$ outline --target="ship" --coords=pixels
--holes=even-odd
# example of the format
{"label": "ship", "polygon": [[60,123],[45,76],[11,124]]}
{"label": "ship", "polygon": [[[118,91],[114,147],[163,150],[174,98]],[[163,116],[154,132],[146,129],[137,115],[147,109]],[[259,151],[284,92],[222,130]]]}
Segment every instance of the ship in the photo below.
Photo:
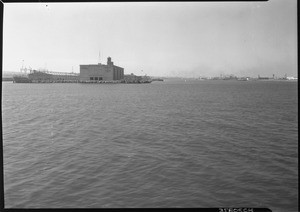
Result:
{"label": "ship", "polygon": [[13,75],[13,83],[31,83],[32,81],[28,76],[27,72],[32,70],[30,67],[29,69],[25,67],[25,69],[23,65],[22,66],[20,69],[20,72],[19,73],[21,74]]}
{"label": "ship", "polygon": [[13,76],[13,82],[16,83],[30,83],[33,81],[28,78],[29,77],[24,76]]}

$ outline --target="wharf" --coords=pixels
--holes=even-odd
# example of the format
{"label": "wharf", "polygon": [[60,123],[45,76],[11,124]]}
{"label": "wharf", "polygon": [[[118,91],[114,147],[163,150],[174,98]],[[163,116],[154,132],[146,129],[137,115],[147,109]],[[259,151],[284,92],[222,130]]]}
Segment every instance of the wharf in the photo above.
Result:
{"label": "wharf", "polygon": [[11,80],[15,83],[52,83],[75,83],[92,84],[121,84],[119,83],[126,84],[138,84],[151,83],[151,81],[127,81],[123,80],[105,81],[89,81],[71,80],[31,80],[27,78],[15,78]]}

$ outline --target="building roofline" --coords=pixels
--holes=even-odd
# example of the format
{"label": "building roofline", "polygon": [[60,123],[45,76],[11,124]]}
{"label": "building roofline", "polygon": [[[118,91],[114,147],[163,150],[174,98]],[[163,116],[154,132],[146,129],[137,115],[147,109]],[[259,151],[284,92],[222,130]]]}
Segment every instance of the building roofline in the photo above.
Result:
{"label": "building roofline", "polygon": [[[104,66],[108,67],[111,65],[103,64],[82,64],[79,66]],[[124,68],[119,66],[113,65],[111,66],[119,68],[125,69]]]}

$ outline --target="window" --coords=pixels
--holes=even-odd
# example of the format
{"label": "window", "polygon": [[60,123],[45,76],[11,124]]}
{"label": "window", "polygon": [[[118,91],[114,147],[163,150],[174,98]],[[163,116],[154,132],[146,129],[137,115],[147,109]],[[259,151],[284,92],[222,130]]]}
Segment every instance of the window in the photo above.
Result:
{"label": "window", "polygon": [[93,77],[90,77],[90,80],[93,80]]}
{"label": "window", "polygon": [[95,80],[98,80],[98,77],[95,77]]}
{"label": "window", "polygon": [[99,77],[99,80],[103,80],[103,78],[101,77]]}

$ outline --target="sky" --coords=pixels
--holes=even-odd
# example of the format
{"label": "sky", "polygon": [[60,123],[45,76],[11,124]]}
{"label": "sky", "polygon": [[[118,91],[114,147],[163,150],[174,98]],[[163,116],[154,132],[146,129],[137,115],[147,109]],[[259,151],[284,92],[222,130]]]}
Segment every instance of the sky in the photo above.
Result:
{"label": "sky", "polygon": [[124,68],[125,74],[133,73],[137,75],[180,77],[192,77],[229,75],[257,77],[257,75],[270,77],[274,74],[279,77],[286,75],[297,76],[297,0],[270,0],[266,2],[138,2],[64,3],[4,3],[3,32],[3,71],[19,71],[22,66],[36,69],[45,68],[50,71],[65,72],[79,72],[79,64],[106,64],[107,57],[111,57],[114,64]]}

